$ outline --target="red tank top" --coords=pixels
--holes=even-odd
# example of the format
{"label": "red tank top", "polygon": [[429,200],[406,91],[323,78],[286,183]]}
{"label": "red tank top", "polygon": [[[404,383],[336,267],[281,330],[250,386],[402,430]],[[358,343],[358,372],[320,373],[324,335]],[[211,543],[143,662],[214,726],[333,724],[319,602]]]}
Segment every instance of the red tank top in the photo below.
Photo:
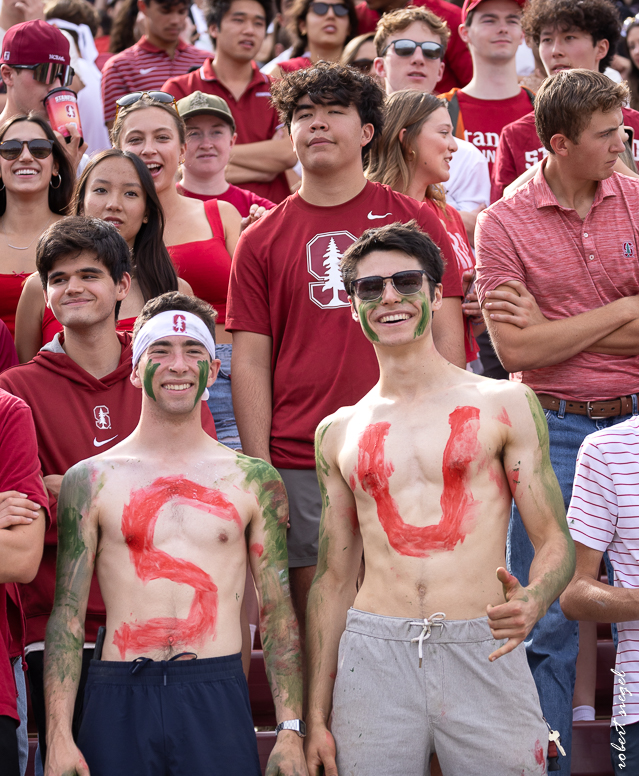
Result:
{"label": "red tank top", "polygon": [[[57,321],[49,307],[45,307],[42,322],[42,346],[52,341],[56,333],[62,332],[63,328],[61,324]],[[136,317],[117,320],[116,330],[120,332],[132,332]]]}
{"label": "red tank top", "polygon": [[308,57],[302,56],[287,60],[279,63],[280,70],[284,73],[288,73],[309,67],[313,64]]}
{"label": "red tank top", "polygon": [[195,295],[211,304],[218,313],[217,323],[225,323],[226,305],[231,266],[231,258],[225,247],[224,232],[217,201],[213,199],[204,203],[205,212],[214,236],[208,240],[185,243],[167,247],[178,276],[190,284]]}
{"label": "red tank top", "polygon": [[22,290],[24,283],[31,273],[14,273],[7,274],[0,274],[0,319],[3,320],[10,332],[12,337],[14,337],[15,325],[15,315],[17,306]]}

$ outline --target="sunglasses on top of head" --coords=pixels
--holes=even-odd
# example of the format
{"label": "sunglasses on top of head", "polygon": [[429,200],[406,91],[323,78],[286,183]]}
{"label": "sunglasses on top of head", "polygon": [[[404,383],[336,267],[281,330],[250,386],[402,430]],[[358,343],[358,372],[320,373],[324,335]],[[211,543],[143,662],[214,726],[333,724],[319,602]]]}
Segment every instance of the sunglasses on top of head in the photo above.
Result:
{"label": "sunglasses on top of head", "polygon": [[0,157],[8,161],[16,160],[21,156],[24,146],[26,145],[32,157],[36,159],[44,159],[51,155],[53,147],[53,141],[46,139],[40,139],[24,140],[12,139],[0,143]]}
{"label": "sunglasses on top of head", "polygon": [[391,276],[384,277],[380,276],[371,276],[358,279],[351,282],[351,292],[362,301],[376,301],[382,297],[386,280],[390,280],[394,289],[402,296],[408,296],[416,294],[421,290],[424,275],[435,284],[436,281],[424,270],[408,270],[395,273]]}
{"label": "sunglasses on top of head", "polygon": [[431,41],[419,42],[407,39],[401,39],[390,42],[381,52],[383,57],[391,46],[399,57],[411,57],[418,47],[421,49],[424,58],[433,60],[442,59],[444,52],[443,45]]}
{"label": "sunglasses on top of head", "polygon": [[33,73],[33,79],[47,85],[53,85],[59,78],[63,87],[68,87],[72,82],[74,75],[74,68],[61,64],[45,63],[33,65],[9,65],[16,70],[31,70]]}
{"label": "sunglasses on top of head", "polygon": [[152,100],[163,104],[172,105],[178,115],[179,113],[177,106],[177,102],[174,96],[166,92],[160,91],[138,91],[126,95],[116,100],[116,120],[120,109],[130,106],[141,100],[145,96]]}
{"label": "sunglasses on top of head", "polygon": [[348,15],[349,11],[348,6],[341,3],[333,4],[322,2],[311,2],[310,8],[317,16],[325,16],[331,8],[337,17],[344,17]]}

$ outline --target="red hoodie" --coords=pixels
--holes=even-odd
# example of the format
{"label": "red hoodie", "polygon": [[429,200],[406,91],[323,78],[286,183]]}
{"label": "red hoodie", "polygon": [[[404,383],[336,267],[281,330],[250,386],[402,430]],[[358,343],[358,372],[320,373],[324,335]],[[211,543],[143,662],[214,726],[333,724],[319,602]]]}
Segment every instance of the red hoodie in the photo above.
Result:
{"label": "red hoodie", "polygon": [[[141,410],[141,391],[133,386],[129,379],[132,367],[131,334],[117,333],[122,345],[122,354],[116,370],[100,379],[93,377],[63,352],[56,352],[55,340],[38,353],[31,362],[8,369],[0,377],[0,388],[20,397],[31,407],[36,429],[39,456],[43,475],[63,474],[76,463],[109,449],[129,436],[137,426]],[[53,606],[55,586],[57,534],[57,501],[49,495],[51,525],[46,532],[43,558],[35,581],[21,587],[21,596],[27,624],[26,644],[44,640],[46,625]],[[105,624],[105,608],[100,594],[97,576],[93,575],[86,616],[86,641],[94,641],[99,626]],[[213,419],[206,403],[202,402],[203,428],[216,439]]]}

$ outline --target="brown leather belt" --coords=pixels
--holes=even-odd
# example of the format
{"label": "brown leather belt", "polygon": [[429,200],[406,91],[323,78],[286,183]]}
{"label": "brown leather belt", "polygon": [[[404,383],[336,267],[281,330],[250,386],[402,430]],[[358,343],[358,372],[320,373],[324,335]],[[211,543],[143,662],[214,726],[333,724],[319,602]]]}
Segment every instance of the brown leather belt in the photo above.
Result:
{"label": "brown leather belt", "polygon": [[[600,419],[629,414],[633,414],[633,407],[632,396],[625,396],[615,399],[600,401],[579,402],[570,400],[565,400],[565,413],[584,415],[592,419]],[[554,396],[546,394],[536,394],[542,407],[547,410],[559,411],[562,400]]]}

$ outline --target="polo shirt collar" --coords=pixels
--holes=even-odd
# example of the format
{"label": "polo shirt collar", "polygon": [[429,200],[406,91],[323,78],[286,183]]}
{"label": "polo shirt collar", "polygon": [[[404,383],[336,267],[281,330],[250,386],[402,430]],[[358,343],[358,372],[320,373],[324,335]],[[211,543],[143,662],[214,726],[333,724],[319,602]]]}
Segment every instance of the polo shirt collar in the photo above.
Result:
{"label": "polo shirt collar", "polygon": [[[249,90],[257,84],[262,86],[266,83],[269,83],[269,78],[259,70],[255,61],[251,61],[252,71],[252,78],[247,86],[245,91]],[[213,58],[207,58],[206,60],[200,69],[200,75],[202,80],[212,82],[218,81],[218,79],[213,66]]]}
{"label": "polo shirt collar", "polygon": [[[138,42],[137,46],[151,53],[162,53],[166,54],[166,51],[151,44],[147,37],[144,34]],[[189,47],[179,38],[176,48],[177,51],[183,51]]]}
{"label": "polo shirt collar", "polygon": [[[561,207],[554,193],[545,178],[543,173],[549,157],[544,157],[531,183],[537,209],[550,206]],[[592,206],[596,206],[605,198],[611,196],[616,196],[616,192],[612,182],[612,175],[610,177],[598,183]]]}

